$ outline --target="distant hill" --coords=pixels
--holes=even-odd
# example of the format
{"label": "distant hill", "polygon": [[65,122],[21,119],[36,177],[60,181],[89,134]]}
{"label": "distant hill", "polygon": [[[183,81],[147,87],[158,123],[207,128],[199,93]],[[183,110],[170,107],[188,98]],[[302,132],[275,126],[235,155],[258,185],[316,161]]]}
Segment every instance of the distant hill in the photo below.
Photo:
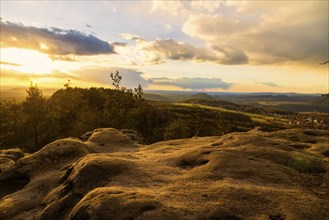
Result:
{"label": "distant hill", "polygon": [[321,94],[313,95],[307,95],[299,94],[291,96],[285,95],[284,94],[280,95],[270,95],[237,95],[219,96],[215,96],[215,99],[227,101],[233,103],[247,105],[259,108],[259,107],[264,108],[276,109],[277,110],[295,112],[320,112],[329,113],[329,101],[327,94],[319,95]]}
{"label": "distant hill", "polygon": [[214,100],[214,97],[209,95],[206,93],[198,93],[193,95],[188,99],[194,100],[192,99],[197,99],[210,100]]}
{"label": "distant hill", "polygon": [[161,95],[149,93],[144,93],[143,96],[144,99],[151,101],[169,102],[173,101],[172,100],[168,98]]}
{"label": "distant hill", "polygon": [[[25,100],[25,98],[27,95],[26,91],[27,89],[28,88],[23,88],[19,87],[21,88],[9,88],[11,89],[5,88],[1,88],[0,91],[0,100],[10,100],[14,99],[18,102]],[[58,89],[49,88],[46,88],[42,89],[44,97],[49,97]]]}
{"label": "distant hill", "polygon": [[321,97],[313,101],[314,105],[315,104],[329,108],[329,94],[323,94],[325,95],[321,95]]}
{"label": "distant hill", "polygon": [[[252,93],[243,93],[221,92],[207,92],[199,93],[195,91],[168,91],[152,90],[148,90],[147,93],[157,94],[170,100],[174,102],[183,102],[187,100],[191,101],[199,99],[206,100],[225,101],[230,103],[234,103],[240,105],[245,105],[257,108],[274,109],[278,111],[301,112],[322,112],[327,113],[329,110],[327,106],[327,102],[325,98],[328,97],[328,94],[313,94],[291,93],[272,93],[268,92]],[[221,103],[225,105],[228,103]]]}
{"label": "distant hill", "polygon": [[216,100],[214,98],[210,99],[195,98],[193,99],[188,99],[183,102],[188,103],[192,103],[205,105],[215,107],[219,107],[231,110],[232,110],[251,113],[265,115],[288,115],[293,114],[290,112],[272,109],[271,108],[257,107],[229,102],[226,101]]}

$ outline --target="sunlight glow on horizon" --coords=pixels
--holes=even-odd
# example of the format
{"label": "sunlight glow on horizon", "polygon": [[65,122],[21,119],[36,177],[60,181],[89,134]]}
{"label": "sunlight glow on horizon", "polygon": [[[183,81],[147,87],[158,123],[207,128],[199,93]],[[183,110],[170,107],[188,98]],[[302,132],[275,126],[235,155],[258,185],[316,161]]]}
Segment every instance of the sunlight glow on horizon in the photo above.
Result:
{"label": "sunlight glow on horizon", "polygon": [[[191,90],[191,86],[181,80],[188,77],[192,82],[199,80],[200,85],[213,78],[223,83],[216,88],[193,85],[192,89],[199,91],[256,92],[276,92],[329,93],[329,64],[319,65],[328,59],[328,13],[325,8],[329,3],[321,1],[276,3],[276,1],[266,1],[260,3],[231,1],[196,2],[175,1],[171,2],[127,2],[113,1],[96,4],[92,1],[80,2],[17,2],[1,1],[1,86],[14,86],[31,80],[52,88],[56,87],[61,88],[64,82],[68,79],[82,87],[110,85],[106,72],[120,70],[130,85],[144,83],[144,89],[157,90]],[[165,84],[153,83],[155,78],[165,78]],[[68,10],[75,16],[69,15]]]}
{"label": "sunlight glow on horizon", "polygon": [[1,61],[8,62],[16,64],[18,64],[17,66],[11,65],[6,65],[7,68],[27,73],[31,73],[39,75],[45,74],[50,72],[58,67],[47,55],[34,50],[23,49],[17,48],[2,48],[0,49],[1,57]]}

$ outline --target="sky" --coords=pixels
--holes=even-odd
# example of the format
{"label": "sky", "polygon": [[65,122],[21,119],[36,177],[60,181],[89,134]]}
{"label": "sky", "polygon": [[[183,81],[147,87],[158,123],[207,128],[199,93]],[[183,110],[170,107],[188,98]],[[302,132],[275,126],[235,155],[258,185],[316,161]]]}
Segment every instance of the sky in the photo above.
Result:
{"label": "sky", "polygon": [[329,60],[328,33],[329,2],[325,0],[295,1],[263,1],[259,0],[247,1],[230,0],[214,1],[11,1],[1,0],[1,40],[0,44],[1,66],[1,90],[24,87],[28,87],[30,82],[37,83],[40,88],[62,88],[69,78],[73,87],[111,87],[110,73],[119,71],[123,78],[122,85],[128,87],[137,87],[140,83],[145,90],[171,90],[233,92],[288,92],[311,93],[329,93],[329,64],[320,64]]}

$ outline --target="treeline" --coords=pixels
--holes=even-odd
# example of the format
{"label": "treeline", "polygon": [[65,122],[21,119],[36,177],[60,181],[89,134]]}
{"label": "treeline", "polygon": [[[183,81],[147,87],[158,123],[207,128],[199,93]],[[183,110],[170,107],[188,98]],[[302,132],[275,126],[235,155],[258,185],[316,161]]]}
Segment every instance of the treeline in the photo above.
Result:
{"label": "treeline", "polygon": [[0,149],[19,147],[28,152],[36,151],[46,144],[59,138],[72,137],[79,137],[86,132],[103,127],[111,127],[119,129],[132,129],[138,131],[145,139],[147,143],[152,143],[163,140],[182,138],[188,138],[194,136],[218,135],[234,131],[243,131],[252,129],[255,125],[249,117],[244,115],[232,113],[222,112],[194,107],[194,108],[168,105],[155,104],[142,99],[143,89],[139,86],[133,90],[120,86],[121,78],[118,72],[110,75],[113,81],[114,89],[104,88],[85,88],[71,87],[70,82],[64,85],[64,88],[57,91],[49,98],[45,100],[41,89],[35,84],[31,84],[27,91],[27,96],[25,101],[21,103],[17,103],[13,101],[1,101],[0,106],[0,124],[1,128]]}

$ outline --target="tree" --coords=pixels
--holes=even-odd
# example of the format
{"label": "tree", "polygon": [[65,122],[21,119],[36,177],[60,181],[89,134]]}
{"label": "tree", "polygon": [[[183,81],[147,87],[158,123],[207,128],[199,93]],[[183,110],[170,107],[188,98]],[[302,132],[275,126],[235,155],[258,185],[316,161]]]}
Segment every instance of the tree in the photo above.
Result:
{"label": "tree", "polygon": [[202,113],[202,108],[200,108],[197,104],[193,104],[192,106],[193,110],[194,120],[194,136],[198,136],[200,132],[201,128],[201,123],[202,121],[201,122],[202,117],[201,119]]}
{"label": "tree", "polygon": [[164,139],[167,140],[176,139],[187,138],[192,136],[190,131],[189,129],[188,122],[187,122],[181,118],[179,118],[175,120],[164,130]]}
{"label": "tree", "polygon": [[79,88],[74,88],[68,87],[70,88],[62,89],[57,91],[49,98],[48,103],[50,111],[49,113],[54,121],[55,124],[53,128],[53,132],[56,132],[64,136],[72,135],[70,130],[75,129],[73,123],[76,121],[79,114],[88,104],[88,100],[86,100],[83,94],[85,89]]}
{"label": "tree", "polygon": [[68,78],[67,83],[64,84],[65,89],[67,89],[71,88],[71,80],[69,79]]}
{"label": "tree", "polygon": [[122,77],[117,70],[115,74],[111,73],[110,76],[113,82],[112,83],[112,84],[115,88],[116,90],[120,90],[120,85],[122,78]]}
{"label": "tree", "polygon": [[143,89],[141,85],[139,84],[137,88],[134,88],[135,93],[134,97],[138,100],[142,101],[144,99],[142,97],[143,93]]}
{"label": "tree", "polygon": [[127,124],[131,124],[128,120],[128,115],[130,110],[138,106],[143,103],[142,98],[143,90],[140,84],[135,90],[134,88],[135,94],[133,93],[133,89],[128,88],[121,86],[122,77],[117,70],[116,73],[111,73],[110,76],[112,80],[112,84],[115,88],[108,92],[107,98],[105,103],[105,107],[104,111],[107,119],[108,125],[117,128],[122,128],[127,127]]}
{"label": "tree", "polygon": [[13,100],[14,101],[8,101],[0,100],[0,149],[15,146],[15,147],[25,143],[26,139],[22,134],[24,134],[23,124],[24,118],[23,114],[22,113],[22,106],[18,104]]}
{"label": "tree", "polygon": [[222,120],[222,116],[220,112],[221,111],[216,111],[216,115],[215,120],[218,133],[218,135],[224,135],[224,129]]}
{"label": "tree", "polygon": [[46,109],[45,100],[43,96],[42,90],[38,88],[37,84],[33,84],[31,81],[30,86],[27,90],[26,89],[27,95],[26,99],[23,103],[23,111],[26,115],[27,120],[27,124],[31,126],[32,128],[33,137],[34,141],[34,147],[37,148],[40,142],[39,143],[40,129],[39,128],[44,121],[46,116]]}

